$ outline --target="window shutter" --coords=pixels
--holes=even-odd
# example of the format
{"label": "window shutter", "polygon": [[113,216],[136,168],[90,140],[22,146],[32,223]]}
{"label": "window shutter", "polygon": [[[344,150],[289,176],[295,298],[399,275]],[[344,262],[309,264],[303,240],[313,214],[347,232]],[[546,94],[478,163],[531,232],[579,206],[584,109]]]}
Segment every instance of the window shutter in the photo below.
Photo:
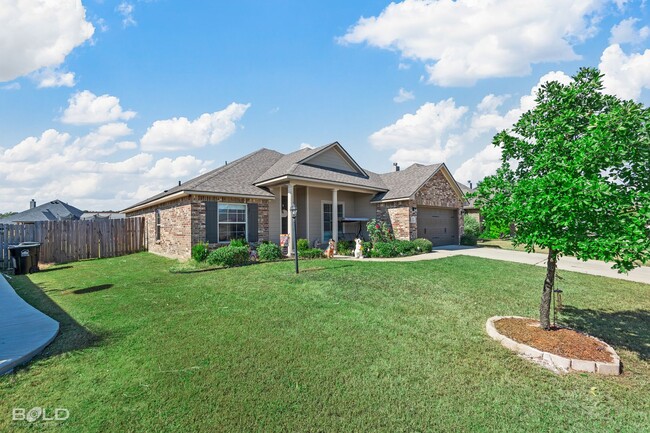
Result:
{"label": "window shutter", "polygon": [[250,203],[247,206],[248,242],[258,242],[258,204]]}
{"label": "window shutter", "polygon": [[206,241],[210,243],[218,243],[218,202],[205,202],[206,214],[206,219],[205,223],[206,231]]}

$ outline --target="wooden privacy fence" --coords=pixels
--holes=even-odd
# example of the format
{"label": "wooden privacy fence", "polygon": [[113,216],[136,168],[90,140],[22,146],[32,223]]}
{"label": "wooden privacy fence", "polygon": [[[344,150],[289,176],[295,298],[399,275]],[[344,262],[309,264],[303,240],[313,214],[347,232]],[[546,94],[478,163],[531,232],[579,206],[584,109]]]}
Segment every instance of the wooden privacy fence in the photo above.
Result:
{"label": "wooden privacy fence", "polygon": [[147,250],[144,218],[134,218],[107,220],[51,221],[22,224],[0,225],[0,267],[8,268],[10,263],[8,246],[17,244],[21,242],[40,242],[40,263],[60,263],[85,259],[96,258],[114,257]]}

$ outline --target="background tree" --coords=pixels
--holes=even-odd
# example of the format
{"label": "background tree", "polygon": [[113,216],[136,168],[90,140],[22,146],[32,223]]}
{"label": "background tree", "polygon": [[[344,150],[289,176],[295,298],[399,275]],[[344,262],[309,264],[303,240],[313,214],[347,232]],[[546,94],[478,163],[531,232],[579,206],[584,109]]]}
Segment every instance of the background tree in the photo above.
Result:
{"label": "background tree", "polygon": [[531,252],[537,247],[548,248],[547,272],[543,287],[540,308],[540,323],[545,330],[550,328],[550,304],[558,259],[563,255],[571,255],[583,260],[596,259],[611,262],[619,272],[627,271],[650,259],[650,110],[632,101],[625,101],[602,93],[602,76],[597,69],[582,67],[567,86],[555,81],[544,84],[537,93],[535,108],[523,114],[511,130],[504,130],[494,137],[493,144],[502,148],[502,164],[495,175],[487,177],[478,187],[477,202],[487,223],[501,225],[516,224],[516,233],[513,242]]}

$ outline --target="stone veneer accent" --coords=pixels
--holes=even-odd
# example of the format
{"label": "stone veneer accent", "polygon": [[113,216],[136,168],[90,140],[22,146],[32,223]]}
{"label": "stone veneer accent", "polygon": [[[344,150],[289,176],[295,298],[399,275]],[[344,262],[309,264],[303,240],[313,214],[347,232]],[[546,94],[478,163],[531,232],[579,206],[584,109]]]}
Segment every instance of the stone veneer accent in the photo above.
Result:
{"label": "stone veneer accent", "polygon": [[384,221],[391,225],[396,239],[405,240],[412,240],[417,238],[417,210],[418,206],[449,208],[458,209],[458,213],[457,217],[459,238],[463,233],[463,220],[462,216],[463,202],[458,196],[445,177],[440,171],[433,176],[408,200],[394,202],[382,203],[377,204],[376,216],[378,220]]}
{"label": "stone veneer accent", "polygon": [[621,363],[620,358],[613,348],[603,341],[590,336],[604,345],[606,349],[612,356],[613,362],[602,362],[573,359],[568,358],[547,352],[544,352],[530,346],[515,341],[499,333],[495,327],[494,322],[506,318],[514,318],[523,319],[523,317],[517,316],[494,316],[487,320],[486,325],[486,331],[489,336],[500,343],[505,347],[538,364],[556,373],[561,372],[577,371],[584,372],[595,373],[603,375],[617,375],[621,374]]}
{"label": "stone veneer accent", "polygon": [[[220,201],[230,203],[258,203],[258,238],[259,242],[269,239],[269,205],[268,200],[230,197],[191,195],[133,212],[128,214],[127,217],[143,216],[145,220],[148,250],[153,253],[176,258],[190,258],[192,246],[206,240],[205,207],[205,201]],[[155,209],[160,211],[161,232],[160,241],[155,240]],[[213,247],[220,244],[212,244]]]}

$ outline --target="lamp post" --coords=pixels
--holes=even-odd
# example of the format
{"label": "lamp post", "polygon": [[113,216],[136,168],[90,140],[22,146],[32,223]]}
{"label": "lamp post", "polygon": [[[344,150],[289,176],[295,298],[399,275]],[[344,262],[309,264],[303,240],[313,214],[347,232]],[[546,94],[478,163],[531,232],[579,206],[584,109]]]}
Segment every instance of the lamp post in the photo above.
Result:
{"label": "lamp post", "polygon": [[293,229],[293,238],[291,240],[293,247],[293,251],[295,262],[295,271],[297,275],[299,272],[298,256],[297,243],[297,208],[295,204],[296,203],[292,203],[290,209],[292,219]]}

